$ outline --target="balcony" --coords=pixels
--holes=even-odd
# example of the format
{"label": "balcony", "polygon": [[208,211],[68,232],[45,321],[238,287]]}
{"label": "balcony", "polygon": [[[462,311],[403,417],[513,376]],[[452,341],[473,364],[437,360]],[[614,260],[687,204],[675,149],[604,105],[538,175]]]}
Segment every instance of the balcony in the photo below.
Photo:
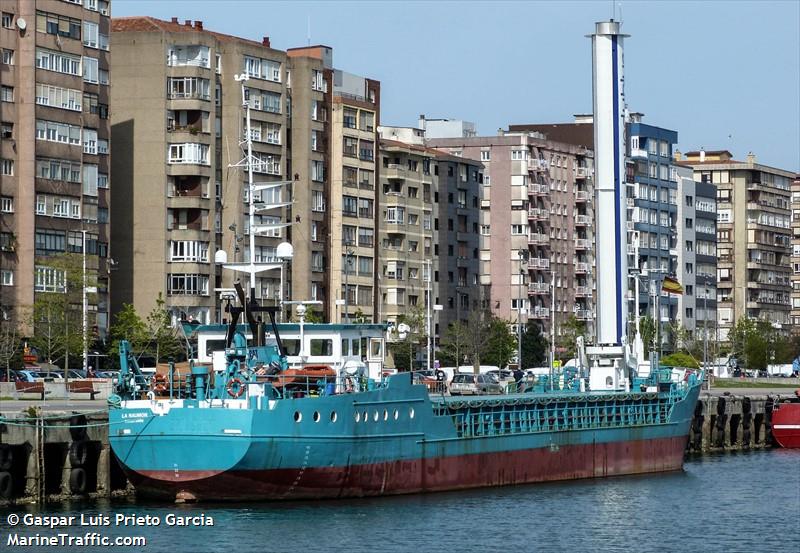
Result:
{"label": "balcony", "polygon": [[544,307],[537,307],[532,308],[530,314],[532,318],[537,319],[545,319],[549,318],[549,309]]}
{"label": "balcony", "polygon": [[528,170],[529,172],[543,171],[547,170],[549,166],[549,162],[547,160],[535,158],[530,158],[527,162]]}
{"label": "balcony", "polygon": [[632,158],[640,158],[647,159],[648,155],[647,151],[642,149],[631,149],[631,153],[630,154]]}
{"label": "balcony", "polygon": [[531,183],[528,186],[528,191],[529,195],[541,196],[545,196],[549,194],[549,186],[545,184]]}
{"label": "balcony", "polygon": [[579,309],[575,311],[575,316],[578,320],[587,321],[594,319],[592,310]]}
{"label": "balcony", "polygon": [[574,241],[576,250],[586,250],[590,249],[591,245],[591,241],[587,239],[583,238],[575,238]]}
{"label": "balcony", "polygon": [[576,274],[587,274],[589,271],[589,263],[585,262],[576,262],[574,265]]}
{"label": "balcony", "polygon": [[589,172],[587,167],[583,167],[577,166],[579,167],[575,167],[575,178],[578,179],[585,179],[589,176],[588,175]]}
{"label": "balcony", "polygon": [[537,294],[548,294],[550,289],[549,284],[547,283],[529,283],[528,288],[528,293],[536,295]]}
{"label": "balcony", "polygon": [[591,224],[591,216],[583,214],[576,214],[574,217],[576,226],[587,226]]}
{"label": "balcony", "polygon": [[540,221],[549,221],[549,210],[542,208],[529,208],[528,213],[528,218],[533,220]]}
{"label": "balcony", "polygon": [[550,266],[550,259],[534,257],[529,259],[528,264],[528,269],[539,270],[549,270]]}
{"label": "balcony", "polygon": [[541,233],[530,233],[528,236],[528,243],[535,245],[545,245],[549,244],[549,238],[547,234]]}
{"label": "balcony", "polygon": [[575,289],[575,296],[578,297],[591,297],[592,295],[592,288],[588,286],[577,286]]}
{"label": "balcony", "polygon": [[383,168],[383,176],[388,179],[405,179],[407,170],[405,166],[398,164],[391,163]]}
{"label": "balcony", "polygon": [[589,194],[587,191],[579,190],[575,192],[575,196],[576,202],[587,202],[589,199]]}

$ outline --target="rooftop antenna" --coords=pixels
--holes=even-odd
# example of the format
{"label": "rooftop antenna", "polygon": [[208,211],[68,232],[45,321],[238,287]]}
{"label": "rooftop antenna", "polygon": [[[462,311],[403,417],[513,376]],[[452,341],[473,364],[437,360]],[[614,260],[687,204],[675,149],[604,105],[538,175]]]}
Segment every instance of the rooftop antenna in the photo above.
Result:
{"label": "rooftop antenna", "polygon": [[311,44],[311,30],[310,15],[308,15],[307,18],[307,45],[310,46]]}

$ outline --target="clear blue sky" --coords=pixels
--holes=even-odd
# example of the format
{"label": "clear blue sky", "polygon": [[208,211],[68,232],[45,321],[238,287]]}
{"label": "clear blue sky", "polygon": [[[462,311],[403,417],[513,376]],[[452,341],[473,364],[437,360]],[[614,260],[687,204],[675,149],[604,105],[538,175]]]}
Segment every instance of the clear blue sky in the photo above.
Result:
{"label": "clear blue sky", "polygon": [[591,112],[591,49],[586,34],[593,32],[594,22],[611,18],[613,5],[626,33],[632,36],[626,43],[626,93],[630,109],[645,113],[644,122],[679,131],[679,149],[730,149],[738,160],[752,150],[761,163],[800,173],[800,1],[726,1],[660,2],[599,0],[591,2],[413,2],[288,2],[193,0],[171,1],[113,0],[113,16],[150,15],[155,17],[203,20],[205,28],[258,40],[266,34],[278,50],[306,45],[309,17],[312,43],[333,46],[335,67],[382,81],[382,124],[415,126],[418,115],[474,120],[480,134],[491,134],[514,123],[571,122],[572,114]]}

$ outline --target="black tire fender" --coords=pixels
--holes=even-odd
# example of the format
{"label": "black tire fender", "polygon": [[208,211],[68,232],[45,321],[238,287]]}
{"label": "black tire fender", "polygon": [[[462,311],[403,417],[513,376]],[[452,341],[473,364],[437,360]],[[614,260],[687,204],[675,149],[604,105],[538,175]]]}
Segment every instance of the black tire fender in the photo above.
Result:
{"label": "black tire fender", "polygon": [[87,484],[87,477],[85,469],[81,468],[73,468],[70,473],[70,477],[69,481],[70,489],[73,494],[83,494],[86,492]]}
{"label": "black tire fender", "polygon": [[70,446],[69,453],[69,459],[72,467],[82,467],[86,462],[88,458],[88,441],[73,441]]}

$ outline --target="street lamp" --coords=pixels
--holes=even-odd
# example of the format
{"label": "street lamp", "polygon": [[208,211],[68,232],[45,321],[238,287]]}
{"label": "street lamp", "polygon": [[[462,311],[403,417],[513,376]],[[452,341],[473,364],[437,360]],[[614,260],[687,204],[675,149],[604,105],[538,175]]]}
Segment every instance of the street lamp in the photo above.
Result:
{"label": "street lamp", "polygon": [[[436,355],[435,353],[436,349],[435,342],[436,334],[434,330],[431,337],[432,341],[432,348],[434,360],[434,368],[438,369],[439,368],[436,364],[436,358],[435,360]],[[434,317],[436,316],[436,312],[443,311],[443,305],[436,304],[433,305]],[[436,324],[437,319],[434,318],[434,329]]]}
{"label": "street lamp", "polygon": [[525,279],[525,271],[523,268],[529,254],[528,250],[524,249],[518,249],[520,282],[520,292],[518,300],[517,327],[517,340],[518,352],[517,366],[521,371],[522,365],[522,321],[523,305],[524,301],[522,293],[524,289]]}
{"label": "street lamp", "polygon": [[348,303],[349,299],[349,280],[348,278],[354,253],[349,247],[346,251],[344,273],[345,271],[345,283],[344,304],[344,308],[343,319],[346,319],[348,323],[349,321]]}

